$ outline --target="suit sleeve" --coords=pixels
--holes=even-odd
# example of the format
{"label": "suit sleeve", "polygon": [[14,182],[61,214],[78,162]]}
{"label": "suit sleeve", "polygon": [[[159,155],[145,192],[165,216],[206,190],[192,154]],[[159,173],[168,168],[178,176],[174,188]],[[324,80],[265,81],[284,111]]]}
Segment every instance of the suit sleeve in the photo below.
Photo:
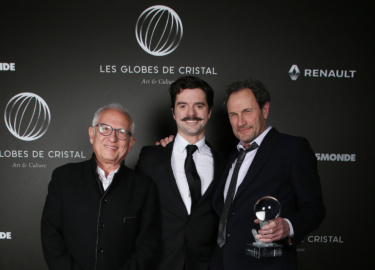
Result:
{"label": "suit sleeve", "polygon": [[130,260],[128,260],[122,270],[154,270],[155,254],[160,242],[160,224],[159,203],[158,196],[155,184],[150,179],[150,183],[148,191],[145,197],[142,213],[141,222],[138,235],[136,240],[135,247],[135,251]]}
{"label": "suit sleeve", "polygon": [[147,163],[147,153],[146,155],[147,150],[144,146],[141,150],[138,161],[135,167],[135,171],[139,173],[145,174],[147,169],[146,165]]}
{"label": "suit sleeve", "polygon": [[62,209],[61,192],[56,175],[58,174],[54,170],[52,177],[52,179],[48,187],[48,192],[42,216],[41,225],[41,230],[42,246],[45,260],[50,270],[51,269],[72,269],[77,270],[82,268],[75,263],[66,246],[62,231]]}
{"label": "suit sleeve", "polygon": [[292,183],[297,197],[297,211],[291,215],[287,217],[291,222],[294,229],[294,243],[298,243],[302,241],[305,236],[318,227],[324,218],[325,214],[325,207],[323,203],[322,192],[317,167],[317,161],[315,155],[306,139],[302,139],[295,153],[294,161],[291,170]]}

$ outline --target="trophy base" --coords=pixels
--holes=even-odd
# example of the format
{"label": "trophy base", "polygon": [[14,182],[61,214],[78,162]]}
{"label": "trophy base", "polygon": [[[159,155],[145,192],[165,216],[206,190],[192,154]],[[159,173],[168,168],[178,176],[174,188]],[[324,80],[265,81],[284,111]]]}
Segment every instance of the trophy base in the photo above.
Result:
{"label": "trophy base", "polygon": [[262,258],[277,257],[282,255],[282,251],[283,247],[284,246],[273,243],[267,244],[247,243],[246,245],[245,254],[251,256],[255,258]]}

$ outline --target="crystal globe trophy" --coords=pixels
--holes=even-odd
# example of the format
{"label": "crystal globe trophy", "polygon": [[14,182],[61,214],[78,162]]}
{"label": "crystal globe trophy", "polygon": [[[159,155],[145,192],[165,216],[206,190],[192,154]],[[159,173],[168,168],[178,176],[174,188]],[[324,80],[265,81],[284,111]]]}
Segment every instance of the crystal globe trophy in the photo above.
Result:
{"label": "crystal globe trophy", "polygon": [[[264,196],[257,201],[254,206],[254,211],[256,216],[260,221],[260,229],[265,225],[269,224],[270,221],[276,219],[280,214],[281,207],[280,203],[276,198],[269,196]],[[260,240],[255,238],[257,231],[253,228],[252,233],[256,242],[246,244],[245,254],[260,259],[258,258],[276,257],[282,255],[282,247],[284,246],[274,243],[262,243]]]}

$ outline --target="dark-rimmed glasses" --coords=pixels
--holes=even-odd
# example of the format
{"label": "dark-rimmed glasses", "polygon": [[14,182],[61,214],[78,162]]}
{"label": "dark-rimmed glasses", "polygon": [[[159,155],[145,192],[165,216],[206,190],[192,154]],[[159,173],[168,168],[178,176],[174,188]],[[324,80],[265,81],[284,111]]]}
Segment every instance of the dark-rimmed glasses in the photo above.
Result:
{"label": "dark-rimmed glasses", "polygon": [[119,128],[120,129],[115,129],[113,128],[109,125],[101,123],[100,123],[95,126],[96,128],[96,126],[100,127],[98,128],[101,135],[105,136],[109,136],[112,132],[114,129],[116,137],[120,140],[125,140],[130,136],[133,134],[125,129]]}

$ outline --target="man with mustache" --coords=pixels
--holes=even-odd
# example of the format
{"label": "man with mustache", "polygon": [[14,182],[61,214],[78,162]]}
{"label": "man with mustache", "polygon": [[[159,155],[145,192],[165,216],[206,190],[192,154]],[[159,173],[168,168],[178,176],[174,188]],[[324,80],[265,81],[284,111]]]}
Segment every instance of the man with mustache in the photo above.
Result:
{"label": "man with mustache", "polygon": [[169,269],[174,270],[209,270],[210,259],[216,244],[218,217],[212,208],[212,198],[218,182],[224,162],[218,154],[205,140],[205,127],[211,115],[214,93],[212,89],[205,81],[193,76],[186,76],[180,78],[171,85],[169,89],[171,100],[172,114],[177,126],[177,134],[174,141],[165,147],[159,146],[150,146],[142,148],[136,170],[150,176],[156,184],[158,189],[161,207],[161,244],[157,254],[156,269],[163,270]]}

